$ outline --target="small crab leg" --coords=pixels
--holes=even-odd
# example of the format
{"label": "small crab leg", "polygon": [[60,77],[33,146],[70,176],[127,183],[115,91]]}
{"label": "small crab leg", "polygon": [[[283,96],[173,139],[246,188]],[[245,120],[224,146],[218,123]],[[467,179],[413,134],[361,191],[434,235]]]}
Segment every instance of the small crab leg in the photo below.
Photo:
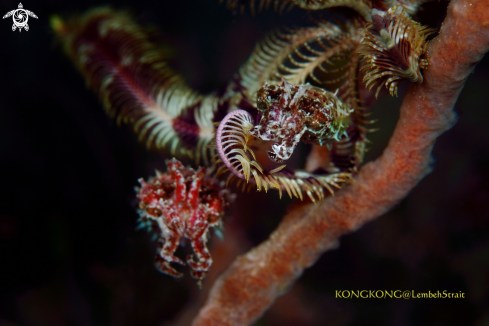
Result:
{"label": "small crab leg", "polygon": [[[196,173],[195,178],[192,182],[189,189],[188,194],[186,194],[188,202],[188,204],[191,208],[195,210],[195,212],[193,216],[193,219],[195,219],[197,213],[197,209],[199,205],[199,194],[205,175],[205,169],[201,167]],[[193,222],[192,218],[189,222],[189,223],[193,223]]]}
{"label": "small crab leg", "polygon": [[186,188],[185,179],[180,169],[182,169],[183,165],[180,161],[173,160],[168,163],[168,169],[174,180],[176,186],[175,189],[175,197],[174,201],[176,205],[181,205],[186,199],[186,193],[187,189]]}
{"label": "small crab leg", "polygon": [[192,242],[192,246],[198,261],[195,261],[192,256],[193,255],[188,255],[187,259],[187,263],[188,263],[191,269],[191,276],[196,279],[198,279],[200,283],[203,278],[207,275],[209,269],[212,264],[212,259],[209,251],[207,248],[203,239],[198,239]]}
{"label": "small crab leg", "polygon": [[204,278],[212,264],[212,259],[209,251],[206,245],[207,236],[208,228],[208,221],[202,220],[197,220],[197,222],[194,226],[190,228],[188,236],[191,242],[192,247],[194,252],[194,258],[191,254],[187,256],[187,262],[191,269],[191,275],[195,278],[201,280]]}
{"label": "small crab leg", "polygon": [[173,262],[183,265],[186,264],[179,258],[174,255],[174,253],[178,247],[180,241],[180,237],[177,232],[169,232],[164,240],[161,238],[159,239],[158,244],[159,250],[157,250],[154,261],[155,267],[161,272],[178,278],[183,276],[183,274],[175,270],[169,263]]}
{"label": "small crab leg", "polygon": [[191,243],[193,249],[195,254],[196,260],[193,259],[192,255],[187,255],[187,262],[191,268],[195,271],[207,271],[212,263],[212,259],[208,249],[206,245],[205,236],[201,236],[201,237],[194,240]]}

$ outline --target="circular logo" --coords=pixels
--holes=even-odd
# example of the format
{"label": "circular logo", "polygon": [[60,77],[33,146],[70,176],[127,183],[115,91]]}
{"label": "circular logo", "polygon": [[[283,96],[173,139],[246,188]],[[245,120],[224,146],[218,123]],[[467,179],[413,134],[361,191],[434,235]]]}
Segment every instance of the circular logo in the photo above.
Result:
{"label": "circular logo", "polygon": [[29,27],[27,23],[28,21],[29,16],[37,19],[38,17],[31,11],[24,9],[22,3],[19,3],[18,8],[10,11],[2,17],[4,19],[9,17],[12,16],[13,20],[12,31],[19,30],[19,33],[24,28],[27,32],[29,29]]}
{"label": "circular logo", "polygon": [[18,27],[23,27],[27,24],[28,18],[28,16],[25,10],[21,9],[17,9],[14,14],[13,17],[14,24]]}

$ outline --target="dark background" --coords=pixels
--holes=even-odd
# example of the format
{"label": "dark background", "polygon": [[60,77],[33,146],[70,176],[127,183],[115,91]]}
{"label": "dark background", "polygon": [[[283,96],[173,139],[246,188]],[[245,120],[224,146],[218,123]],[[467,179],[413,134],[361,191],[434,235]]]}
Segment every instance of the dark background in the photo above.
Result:
{"label": "dark background", "polygon": [[[24,9],[32,10],[40,19],[29,18],[29,32],[11,32],[12,18],[0,21],[0,326],[40,325],[160,325],[171,322],[186,303],[195,299],[195,282],[187,275],[179,281],[155,271],[152,261],[154,246],[144,232],[134,230],[136,218],[134,191],[138,178],[151,176],[155,168],[164,169],[167,156],[146,150],[127,127],[118,127],[106,117],[99,102],[55,43],[49,28],[49,16],[54,13],[75,13],[103,3],[95,1],[23,1]],[[351,235],[342,237],[340,249],[325,254],[300,280],[256,325],[489,325],[489,105],[489,64],[487,57],[473,72],[457,104],[458,124],[438,139],[434,152],[433,171],[395,209]],[[210,92],[226,82],[250,54],[255,43],[274,27],[300,25],[308,21],[307,13],[297,10],[281,16],[270,10],[253,18],[249,13],[235,15],[216,1],[153,1],[139,0],[111,3],[117,8],[130,8],[141,23],[155,25],[174,52],[173,64],[192,86],[203,92]],[[228,218],[236,225],[243,224],[243,231],[249,242],[243,250],[264,240],[277,224],[289,200],[278,201],[276,193],[258,194],[240,195]],[[341,289],[356,290],[400,290],[465,292],[466,299],[420,299],[416,300],[386,299],[335,299],[334,292]],[[399,99],[383,96],[376,104],[375,113],[380,131],[371,135],[373,146],[367,157],[367,162],[380,155],[396,123],[400,101],[407,85],[403,83]],[[445,14],[446,2],[432,2],[417,17],[423,24],[438,27]],[[1,15],[18,7],[18,1],[0,0]]]}

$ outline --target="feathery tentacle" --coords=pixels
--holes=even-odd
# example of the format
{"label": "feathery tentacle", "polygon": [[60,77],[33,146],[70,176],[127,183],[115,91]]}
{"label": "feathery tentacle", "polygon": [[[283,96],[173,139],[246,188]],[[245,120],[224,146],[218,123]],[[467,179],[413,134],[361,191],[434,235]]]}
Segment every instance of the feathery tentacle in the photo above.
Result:
{"label": "feathery tentacle", "polygon": [[203,96],[189,88],[182,79],[168,66],[165,52],[150,42],[147,31],[135,23],[128,13],[105,7],[91,10],[81,16],[64,21],[59,18],[52,19],[52,25],[66,52],[86,79],[88,85],[99,95],[108,115],[119,123],[130,124],[140,140],[145,142],[147,146],[161,150],[169,147],[172,154],[194,157],[198,162],[202,156],[207,157],[207,146],[213,136],[214,130],[212,119],[218,107],[218,98],[213,95]]}
{"label": "feathery tentacle", "polygon": [[397,88],[399,83],[403,80],[407,79],[413,82],[420,83],[424,80],[420,69],[426,69],[428,64],[426,57],[427,43],[426,38],[435,32],[435,30],[424,26],[412,20],[406,13],[402,6],[395,6],[385,12],[374,9],[372,11],[372,22],[367,25],[365,31],[366,35],[361,48],[359,52],[364,56],[362,70],[366,71],[364,79],[369,90],[378,84],[375,96],[377,97],[381,89],[384,84],[392,96],[397,95]]}

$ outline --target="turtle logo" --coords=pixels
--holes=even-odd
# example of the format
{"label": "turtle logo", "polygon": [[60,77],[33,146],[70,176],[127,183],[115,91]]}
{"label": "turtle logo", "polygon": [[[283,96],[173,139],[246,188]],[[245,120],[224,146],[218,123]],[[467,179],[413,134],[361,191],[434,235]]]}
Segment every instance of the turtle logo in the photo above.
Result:
{"label": "turtle logo", "polygon": [[23,9],[23,7],[22,3],[19,3],[18,8],[9,12],[3,16],[3,19],[7,18],[11,16],[13,17],[13,21],[12,30],[15,31],[18,27],[18,29],[20,33],[23,27],[27,32],[29,29],[29,27],[27,23],[28,21],[28,16],[30,16],[37,19],[38,18],[33,12]]}

